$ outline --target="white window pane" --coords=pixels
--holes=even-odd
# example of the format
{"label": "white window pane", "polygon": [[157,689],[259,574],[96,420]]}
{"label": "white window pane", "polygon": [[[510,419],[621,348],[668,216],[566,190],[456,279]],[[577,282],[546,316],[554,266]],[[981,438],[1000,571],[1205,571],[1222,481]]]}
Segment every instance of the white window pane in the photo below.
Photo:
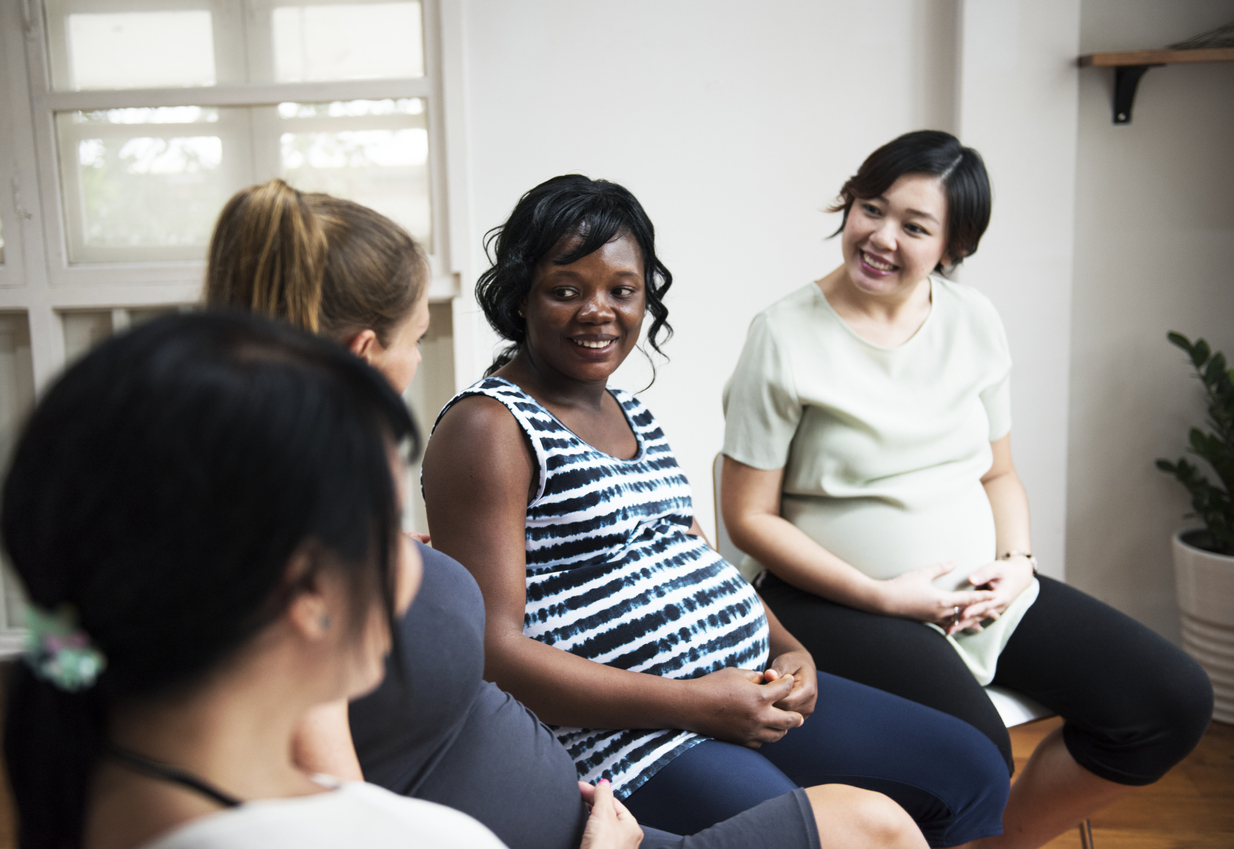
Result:
{"label": "white window pane", "polygon": [[67,310],[60,313],[64,339],[66,364],[72,362],[115,333],[122,332],[129,328],[158,317],[191,310],[191,305],[170,304],[147,307],[101,309]]}
{"label": "white window pane", "polygon": [[[7,468],[10,455],[21,428],[33,404],[34,392],[30,337],[26,315],[21,313],[0,313],[0,468]],[[18,584],[13,578],[8,563],[0,553],[0,582],[3,586],[4,616],[3,627],[18,627],[23,624],[22,608],[23,600]]]}
{"label": "white window pane", "polygon": [[316,104],[282,103],[279,107],[281,133],[279,139],[282,176],[300,190],[324,192],[356,201],[391,217],[427,246],[431,244],[431,209],[428,175],[428,137],[424,122],[422,101],[414,99],[374,101],[354,101]]}
{"label": "white window pane", "polygon": [[216,84],[215,56],[212,13],[207,9],[197,9],[93,13],[62,10],[63,3],[50,2],[48,6],[49,29],[59,27],[63,32],[49,32],[54,88],[62,90],[112,89],[159,87],[207,86]]}
{"label": "white window pane", "polygon": [[301,190],[326,192],[371,206],[403,225],[430,249],[432,236],[427,121],[423,99],[404,98],[313,103],[283,102],[276,107],[222,108],[193,106],[132,108],[56,113],[56,124],[68,260],[71,264],[202,260],[217,216],[227,198],[244,186],[280,175]]}
{"label": "white window pane", "polygon": [[314,4],[279,4],[272,12],[272,33],[275,81],[282,82],[421,77],[424,73],[420,2],[362,2],[324,5]]}
{"label": "white window pane", "polygon": [[113,331],[113,319],[111,310],[78,310],[62,312],[61,317],[65,347],[65,362],[69,364],[110,336]]}
{"label": "white window pane", "polygon": [[217,215],[228,196],[251,180],[246,144],[241,140],[248,126],[246,110],[193,107],[136,108],[60,113],[56,116],[69,262],[87,262],[202,259]]}

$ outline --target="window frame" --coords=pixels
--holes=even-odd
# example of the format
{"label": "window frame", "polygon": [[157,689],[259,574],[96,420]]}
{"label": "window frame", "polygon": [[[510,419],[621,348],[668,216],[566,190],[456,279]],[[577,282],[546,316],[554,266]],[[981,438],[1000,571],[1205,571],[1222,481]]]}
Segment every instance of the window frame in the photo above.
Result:
{"label": "window frame", "polygon": [[[470,293],[461,291],[460,280],[469,278],[467,249],[468,195],[463,67],[464,8],[455,0],[421,0],[424,76],[415,78],[324,82],[237,84],[175,88],[63,91],[52,90],[44,0],[20,0],[0,4],[0,113],[10,117],[0,124],[0,220],[4,241],[4,262],[0,264],[0,312],[25,314],[30,329],[32,379],[37,396],[66,364],[65,313],[83,311],[109,312],[113,332],[128,326],[131,311],[196,304],[200,298],[205,260],[69,264],[55,122],[57,112],[114,108],[171,106],[274,107],[283,102],[328,102],[341,100],[423,98],[428,135],[428,179],[432,236],[430,301],[451,303],[455,382],[469,379],[476,329]],[[20,651],[24,632],[9,626],[0,597],[0,658]],[[90,10],[161,5],[158,0],[91,0]],[[215,6],[218,0],[202,0],[202,8]],[[306,5],[329,1],[303,0]]]}

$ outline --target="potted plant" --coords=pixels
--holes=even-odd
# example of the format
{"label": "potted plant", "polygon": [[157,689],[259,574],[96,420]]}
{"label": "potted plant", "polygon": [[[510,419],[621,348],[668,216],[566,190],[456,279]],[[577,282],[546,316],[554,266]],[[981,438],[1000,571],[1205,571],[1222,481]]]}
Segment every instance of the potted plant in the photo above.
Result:
{"label": "potted plant", "polygon": [[1193,343],[1185,336],[1172,332],[1167,335],[1170,342],[1186,352],[1206,394],[1208,432],[1194,426],[1189,433],[1190,453],[1202,459],[1216,473],[1217,483],[1211,482],[1201,469],[1183,457],[1174,462],[1158,458],[1156,467],[1176,477],[1189,491],[1194,512],[1187,515],[1201,519],[1205,527],[1180,532],[1174,537],[1173,548],[1177,595],[1181,613],[1184,648],[1203,666],[1213,683],[1215,696],[1214,719],[1234,724],[1234,501],[1230,498],[1234,488],[1234,374],[1221,352],[1213,352],[1202,338]]}

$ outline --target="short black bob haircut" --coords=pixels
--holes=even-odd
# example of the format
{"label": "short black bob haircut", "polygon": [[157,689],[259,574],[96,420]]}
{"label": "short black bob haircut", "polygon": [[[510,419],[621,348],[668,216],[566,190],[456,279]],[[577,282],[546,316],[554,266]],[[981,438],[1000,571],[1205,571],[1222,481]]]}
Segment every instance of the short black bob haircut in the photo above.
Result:
{"label": "short black bob haircut", "polygon": [[383,377],[336,343],[253,315],[205,313],[163,317],[106,341],[67,370],[36,406],[16,446],[4,486],[0,522],[3,543],[32,603],[49,612],[68,606],[107,664],[94,686],[71,693],[58,689],[19,663],[8,677],[4,743],[23,847],[79,846],[87,781],[104,745],[109,707],[122,698],[155,698],[191,687],[234,655],[287,608],[303,584],[287,574],[288,563],[299,550],[308,554],[309,569],[338,570],[350,588],[352,610],[347,624],[358,636],[373,602],[380,602],[392,626],[400,508],[389,462],[391,446],[404,444],[417,454],[420,442],[408,409]]}
{"label": "short black bob haircut", "polygon": [[487,232],[484,247],[492,265],[477,280],[475,296],[492,328],[511,345],[501,352],[486,372],[488,376],[511,360],[525,340],[525,322],[518,312],[529,293],[537,267],[565,237],[578,237],[582,240],[573,249],[552,261],[563,266],[585,257],[620,235],[629,234],[639,246],[644,269],[646,309],[654,318],[646,339],[654,350],[662,355],[659,336],[663,330],[665,342],[673,333],[663,299],[672,282],[672,275],[655,254],[653,224],[634,195],[621,185],[576,174],[553,177],[523,194],[506,223]]}
{"label": "short black bob haircut", "polygon": [[[976,252],[979,242],[989,223],[992,205],[992,194],[988,175],[982,158],[975,149],[963,146],[956,137],[943,131],[923,130],[902,135],[874,151],[862,164],[857,173],[845,182],[836,203],[828,208],[829,212],[843,211],[842,223],[833,236],[842,232],[854,201],[876,198],[885,193],[900,177],[910,174],[921,174],[937,177],[942,184],[947,203],[947,239],[944,254],[954,267]],[[944,267],[942,262],[934,270],[941,271]]]}

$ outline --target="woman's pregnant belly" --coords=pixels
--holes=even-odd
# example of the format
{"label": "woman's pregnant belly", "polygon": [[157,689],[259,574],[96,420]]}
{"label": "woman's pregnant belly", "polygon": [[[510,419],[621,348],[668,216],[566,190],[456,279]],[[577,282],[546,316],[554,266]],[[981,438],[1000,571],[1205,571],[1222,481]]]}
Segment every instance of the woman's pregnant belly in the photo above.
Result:
{"label": "woman's pregnant belly", "polygon": [[840,499],[784,494],[780,514],[829,551],[872,578],[888,579],[918,568],[945,561],[958,561],[955,569],[933,582],[943,590],[968,588],[967,575],[994,559],[996,542],[993,518],[988,499],[979,481],[969,486],[908,506],[874,498],[850,498]]}
{"label": "woman's pregnant belly", "polygon": [[620,668],[670,678],[694,678],[728,667],[763,669],[768,661],[768,626],[760,599],[738,572],[700,539],[675,528],[668,532],[650,526],[610,560],[571,565],[567,570],[528,573],[524,635],[593,661]]}

